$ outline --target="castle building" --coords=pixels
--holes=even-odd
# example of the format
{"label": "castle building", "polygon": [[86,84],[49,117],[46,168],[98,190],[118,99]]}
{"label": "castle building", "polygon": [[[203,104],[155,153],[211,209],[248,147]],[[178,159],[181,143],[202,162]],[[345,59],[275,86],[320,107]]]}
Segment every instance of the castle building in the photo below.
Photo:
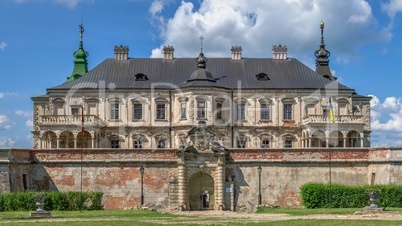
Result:
{"label": "castle building", "polygon": [[75,54],[73,73],[61,84],[47,89],[45,95],[33,97],[33,150],[0,150],[0,192],[21,191],[30,189],[42,191],[54,190],[63,191],[99,191],[104,193],[103,204],[106,209],[117,209],[147,206],[158,209],[196,210],[203,209],[226,210],[253,210],[258,205],[301,206],[299,187],[309,181],[361,185],[369,183],[400,183],[399,174],[402,163],[398,149],[370,149],[370,97],[357,94],[355,90],[340,83],[331,72],[329,65],[330,52],[324,47],[324,23],[320,23],[321,41],[318,50],[314,52],[317,69],[313,70],[296,59],[288,57],[288,46],[276,45],[272,47],[272,58],[247,58],[242,56],[242,46],[232,46],[227,58],[208,58],[202,47],[197,57],[175,58],[173,46],[164,46],[162,58],[130,58],[128,46],[114,46],[114,58],[108,58],[89,71],[87,64],[89,54],[84,49],[83,39],[84,26],[79,27],[80,37],[79,47]]}
{"label": "castle building", "polygon": [[[322,22],[321,27],[321,43],[316,53],[316,71],[312,70],[296,59],[287,57],[287,46],[272,46],[273,58],[242,58],[242,47],[233,46],[231,50],[231,58],[207,58],[202,50],[197,58],[175,58],[173,46],[165,46],[163,58],[129,58],[129,48],[125,46],[114,46],[114,58],[107,59],[91,70],[87,69],[87,53],[84,49],[82,39],[83,27],[80,26],[81,39],[78,50],[74,54],[75,58],[73,73],[63,84],[47,89],[46,95],[33,97],[34,107],[34,144],[35,148],[179,148],[190,142],[188,131],[202,123],[215,131],[214,141],[227,148],[300,148],[333,146],[338,147],[370,147],[370,97],[359,95],[352,89],[338,82],[331,72],[329,65],[330,52],[325,48]],[[81,129],[82,117],[84,130]]]}

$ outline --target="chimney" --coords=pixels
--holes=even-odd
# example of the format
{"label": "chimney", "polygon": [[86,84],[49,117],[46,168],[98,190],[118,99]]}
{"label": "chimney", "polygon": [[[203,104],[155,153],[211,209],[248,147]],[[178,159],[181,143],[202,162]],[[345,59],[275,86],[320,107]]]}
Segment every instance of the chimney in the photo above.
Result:
{"label": "chimney", "polygon": [[233,61],[234,60],[241,60],[242,58],[242,47],[240,46],[232,46],[231,51]]}
{"label": "chimney", "polygon": [[114,58],[117,60],[128,60],[128,56],[129,48],[130,47],[121,45],[119,46],[114,46]]}
{"label": "chimney", "polygon": [[168,60],[172,60],[174,57],[174,50],[173,46],[171,46],[167,45],[169,46],[164,46],[163,51],[164,59]]}
{"label": "chimney", "polygon": [[273,53],[273,59],[276,60],[286,60],[287,58],[287,46],[282,46],[280,43],[278,46],[274,45],[272,49]]}

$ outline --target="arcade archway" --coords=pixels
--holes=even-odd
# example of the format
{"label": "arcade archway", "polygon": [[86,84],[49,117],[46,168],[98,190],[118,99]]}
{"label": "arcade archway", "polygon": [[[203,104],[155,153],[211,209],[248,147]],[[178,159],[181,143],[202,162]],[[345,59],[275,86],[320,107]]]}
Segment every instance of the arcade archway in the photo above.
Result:
{"label": "arcade archway", "polygon": [[214,185],[214,181],[212,177],[208,174],[201,172],[191,175],[189,182],[189,202],[190,210],[199,210],[214,209],[215,198]]}

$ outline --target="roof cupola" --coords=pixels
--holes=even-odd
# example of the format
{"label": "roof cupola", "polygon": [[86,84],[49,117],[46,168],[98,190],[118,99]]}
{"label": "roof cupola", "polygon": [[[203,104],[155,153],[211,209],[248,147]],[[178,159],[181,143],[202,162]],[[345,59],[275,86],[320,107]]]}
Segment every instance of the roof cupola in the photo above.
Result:
{"label": "roof cupola", "polygon": [[69,82],[79,78],[89,71],[87,65],[88,63],[86,58],[89,56],[89,53],[84,50],[83,43],[83,38],[84,28],[82,24],[80,24],[78,30],[80,34],[80,39],[79,46],[78,50],[73,53],[74,58],[75,56],[74,64],[74,68],[71,76],[67,78],[67,82]]}
{"label": "roof cupola", "polygon": [[325,49],[324,36],[324,21],[320,23],[321,34],[321,38],[320,49],[315,51],[314,54],[316,58],[316,72],[321,75],[332,80],[337,80],[332,75],[331,71],[329,67],[329,63],[330,51],[329,51]]}

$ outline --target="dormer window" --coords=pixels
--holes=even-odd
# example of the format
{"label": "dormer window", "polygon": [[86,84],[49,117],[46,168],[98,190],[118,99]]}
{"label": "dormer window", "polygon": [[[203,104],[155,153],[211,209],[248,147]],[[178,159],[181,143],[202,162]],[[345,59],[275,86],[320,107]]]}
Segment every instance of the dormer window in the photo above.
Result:
{"label": "dormer window", "polygon": [[148,75],[146,75],[142,73],[139,73],[134,76],[136,77],[135,81],[144,81],[149,80],[147,76]]}
{"label": "dormer window", "polygon": [[260,73],[256,75],[257,80],[270,80],[267,74],[263,73]]}

